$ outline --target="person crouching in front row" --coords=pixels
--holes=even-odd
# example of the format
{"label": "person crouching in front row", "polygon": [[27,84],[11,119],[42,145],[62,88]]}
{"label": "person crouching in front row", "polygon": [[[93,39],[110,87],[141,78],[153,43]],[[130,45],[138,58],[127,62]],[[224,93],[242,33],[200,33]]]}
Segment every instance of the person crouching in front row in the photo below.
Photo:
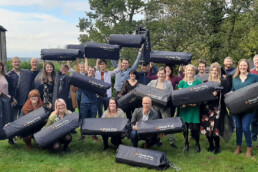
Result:
{"label": "person crouching in front row", "polygon": [[[159,118],[157,112],[152,109],[151,110],[152,104],[151,98],[146,96],[142,100],[142,108],[139,108],[135,109],[132,115],[132,119],[131,122],[133,126],[132,128],[131,135],[131,140],[134,147],[138,147],[138,136],[137,132],[138,128],[138,122],[141,121],[154,120]],[[157,135],[155,135],[145,138],[140,138],[143,139],[147,142],[143,145],[143,147],[148,148],[152,147],[152,146],[158,142],[158,138]]]}
{"label": "person crouching in front row", "polygon": [[[64,100],[60,98],[55,101],[55,109],[50,115],[46,124],[43,128],[43,129],[49,126],[62,119],[66,116],[72,114],[72,112],[68,110],[67,111],[67,106]],[[64,144],[63,149],[65,152],[69,152],[69,150],[68,146],[72,140],[72,136],[70,134],[66,134],[66,135],[48,147],[48,148],[53,150],[55,151],[60,150],[61,146],[61,144]]]}

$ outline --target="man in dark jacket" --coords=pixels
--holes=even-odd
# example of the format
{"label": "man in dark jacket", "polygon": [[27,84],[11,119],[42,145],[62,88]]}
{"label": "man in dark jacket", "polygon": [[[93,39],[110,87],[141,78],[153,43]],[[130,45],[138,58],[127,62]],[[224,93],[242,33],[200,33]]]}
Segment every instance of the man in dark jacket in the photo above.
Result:
{"label": "man in dark jacket", "polygon": [[[146,85],[151,81],[148,77],[149,67],[149,63],[147,63],[143,62],[141,66],[141,70],[139,73],[138,71],[136,77],[138,81],[138,82],[144,85]],[[158,68],[155,66],[153,66],[153,70],[152,75],[156,75],[158,71]]]}
{"label": "man in dark jacket", "polygon": [[[131,132],[131,140],[134,147],[138,147],[138,137],[137,133],[138,127],[138,122],[141,121],[153,120],[158,119],[158,115],[157,112],[152,109],[152,102],[150,97],[144,97],[142,100],[142,106],[144,107],[135,109],[132,115],[132,119],[131,122],[133,126],[132,128],[133,128]],[[148,137],[144,139],[146,141],[146,145],[144,145],[148,148],[152,146],[157,143],[157,135],[153,135],[155,136]]]}

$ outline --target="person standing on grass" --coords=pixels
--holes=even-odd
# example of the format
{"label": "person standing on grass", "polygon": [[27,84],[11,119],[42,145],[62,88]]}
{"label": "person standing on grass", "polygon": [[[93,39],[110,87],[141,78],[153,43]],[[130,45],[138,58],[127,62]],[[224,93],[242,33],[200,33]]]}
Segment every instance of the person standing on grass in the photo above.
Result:
{"label": "person standing on grass", "polygon": [[226,73],[226,75],[228,75],[236,70],[235,66],[234,68],[233,66],[234,62],[233,64],[233,59],[230,57],[226,57],[224,60],[224,70]]}
{"label": "person standing on grass", "polygon": [[[81,125],[85,118],[96,118],[97,114],[97,98],[96,93],[92,92],[89,90],[83,90],[82,93],[80,107],[81,121]],[[94,78],[96,70],[95,67],[91,66],[89,66],[88,69],[88,77]],[[95,136],[92,136],[92,139],[97,142],[98,140],[97,136],[93,135]],[[85,139],[85,136],[82,136],[80,139],[81,141]]]}
{"label": "person standing on grass", "polygon": [[[210,65],[209,76],[208,81],[217,82],[223,87],[223,90],[218,92],[218,91],[213,92],[213,95],[218,98],[218,99],[206,102],[208,103],[203,103],[202,109],[201,109],[203,113],[201,115],[201,134],[207,135],[206,136],[206,137],[209,143],[209,148],[206,150],[209,152],[213,152],[214,150],[214,154],[217,154],[221,152],[220,147],[220,138],[223,134],[222,128],[224,124],[224,116],[228,113],[226,109],[226,106],[224,100],[224,95],[230,91],[231,89],[230,85],[229,80],[225,80],[221,78],[221,66],[216,62]],[[215,147],[214,145],[215,142]]]}
{"label": "person standing on grass", "polygon": [[38,68],[39,62],[38,63],[38,58],[33,57],[32,59],[31,57],[30,63],[31,67],[30,71],[34,72],[33,73],[33,78],[35,78],[38,74],[40,71]]}
{"label": "person standing on grass", "polygon": [[[139,83],[145,85],[147,85],[151,80],[148,76],[149,71],[151,70],[151,74],[154,75],[156,75],[158,71],[158,68],[155,66],[153,66],[152,62],[150,63],[143,62],[141,66],[141,70],[139,73],[138,71],[136,77]],[[150,67],[151,65],[151,69]],[[156,77],[155,79],[157,79]]]}
{"label": "person standing on grass", "polygon": [[[143,45],[139,50],[138,56],[137,57],[132,67],[130,69],[129,66],[129,61],[128,59],[124,59],[122,60],[122,64],[121,64],[122,66],[120,71],[116,73],[114,88],[116,91],[116,95],[120,92],[125,81],[129,79],[129,74],[131,70],[136,70],[138,66],[141,56]],[[118,63],[117,65],[116,61],[113,60],[111,61],[114,68],[116,68],[118,67]]]}
{"label": "person standing on grass", "polygon": [[[199,141],[200,139],[200,113],[199,106],[196,104],[185,104],[180,107],[180,117],[185,121],[186,127],[186,132],[184,133],[185,139],[185,146],[184,150],[186,151],[190,151],[189,150],[188,131],[191,124],[192,135],[194,138],[196,142],[196,152],[201,152],[201,149]],[[190,64],[186,66],[185,71],[185,75],[184,79],[179,82],[178,88],[181,89],[182,89],[195,86],[202,83],[201,80],[196,78],[195,75],[195,66],[194,66]]]}
{"label": "person standing on grass", "polygon": [[[136,79],[136,74],[138,73],[134,70],[131,70],[129,74],[130,78],[129,80],[125,81],[121,90],[117,96],[117,98],[120,98],[125,95],[138,86],[139,83],[138,82]],[[127,118],[131,121],[133,110],[134,112],[135,107],[130,108],[129,110],[125,111],[127,115]]]}
{"label": "person standing on grass", "polygon": [[[107,66],[107,61],[103,59],[97,59],[96,63],[96,67],[98,70],[96,71],[95,78],[99,80],[101,80],[107,83],[112,84],[112,80],[111,82],[112,77],[116,75],[116,74],[121,68],[121,63],[118,64],[118,67],[111,71],[108,71],[106,70]],[[112,88],[109,88],[106,93],[104,97],[100,96],[98,96],[98,113],[99,119],[102,116],[103,112],[103,106],[104,104],[104,109],[107,110],[109,104],[109,100],[112,96]]]}
{"label": "person standing on grass", "polygon": [[[233,116],[236,122],[236,127],[237,145],[236,149],[234,153],[234,154],[238,155],[237,154],[241,153],[242,137],[244,132],[247,146],[247,151],[245,155],[247,157],[251,157],[252,153],[252,141],[250,127],[255,115],[255,111],[251,111],[237,115]],[[250,66],[249,61],[245,59],[241,59],[238,63],[237,69],[235,74],[233,77],[233,84],[232,91],[235,91],[245,87],[254,83],[258,82],[258,76],[255,74],[250,73]]]}
{"label": "person standing on grass", "polygon": [[[151,98],[146,96],[142,100],[142,108],[136,108],[133,113],[132,116],[131,124],[133,125],[132,127],[131,136],[131,140],[134,147],[138,147],[138,140],[139,140],[137,132],[138,128],[138,122],[141,121],[154,120],[159,118],[157,112],[150,107],[152,107],[152,103]],[[154,144],[158,143],[158,136],[156,135],[154,135],[149,137],[143,138],[139,138],[145,140],[145,142],[143,145],[144,148],[149,148],[153,146]]]}
{"label": "person standing on grass", "polygon": [[[169,90],[171,92],[173,91],[173,87],[170,81],[166,80],[166,71],[163,67],[159,67],[157,75],[158,75],[158,79],[154,80],[151,81],[148,85],[148,86],[164,90]],[[170,107],[162,107],[155,105],[153,105],[153,109],[158,113],[159,117],[164,118],[170,118],[171,116],[171,111]],[[177,148],[177,147],[174,142],[174,139],[173,134],[169,134],[170,142],[170,146],[173,148]],[[161,145],[161,142],[160,143]]]}
{"label": "person standing on grass", "polygon": [[54,85],[55,78],[56,74],[54,64],[51,62],[46,62],[44,65],[42,74],[41,79],[41,84],[39,88],[40,94],[41,94],[45,109],[46,108],[51,109],[52,107],[52,101]]}
{"label": "person standing on grass", "polygon": [[13,57],[11,61],[12,66],[13,68],[9,71],[7,75],[11,78],[13,89],[13,104],[12,102],[14,112],[12,112],[16,115],[14,115],[14,119],[18,119],[20,116],[21,109],[22,107],[18,105],[17,99],[18,95],[18,86],[20,75],[20,68],[19,70],[21,62],[19,57]]}
{"label": "person standing on grass", "polygon": [[[252,69],[250,73],[252,73],[258,75],[258,54],[257,54],[253,57],[253,61],[254,63],[255,67],[253,70]],[[257,141],[257,135],[258,133],[255,133],[253,127],[252,129],[252,139],[253,141]],[[254,122],[258,121],[258,109],[256,109],[255,115],[254,119],[252,123],[256,123]]]}
{"label": "person standing on grass", "polygon": [[206,61],[201,59],[201,60],[198,61],[198,74],[195,76],[196,78],[201,80],[203,84],[204,83],[207,82],[209,77],[209,73],[206,72],[206,69],[207,65]]}
{"label": "person standing on grass", "polygon": [[[125,118],[125,114],[122,109],[118,108],[118,104],[115,98],[110,98],[109,100],[109,104],[107,109],[102,116],[102,118]],[[117,149],[119,145],[122,144],[122,136],[112,136],[111,138],[111,142]],[[109,136],[107,136],[103,135],[102,138],[103,138],[103,142],[104,146],[103,150],[105,150],[109,147],[108,144],[108,140]]]}
{"label": "person standing on grass", "polygon": [[[5,74],[5,70],[4,65],[2,61],[0,61],[0,95],[4,94],[9,98],[11,99],[10,103],[14,100],[13,95],[14,97],[14,92],[12,79],[7,75]],[[7,114],[11,114],[12,113],[3,113],[2,119],[10,119],[10,117],[6,117],[5,115]],[[9,144],[13,145],[14,143],[13,139],[11,138],[9,138],[8,141]],[[2,124],[4,125],[9,122],[13,122],[11,121],[6,121]],[[12,109],[9,109],[9,111],[12,111]],[[11,118],[13,118],[12,116]],[[2,125],[1,127],[3,127]]]}

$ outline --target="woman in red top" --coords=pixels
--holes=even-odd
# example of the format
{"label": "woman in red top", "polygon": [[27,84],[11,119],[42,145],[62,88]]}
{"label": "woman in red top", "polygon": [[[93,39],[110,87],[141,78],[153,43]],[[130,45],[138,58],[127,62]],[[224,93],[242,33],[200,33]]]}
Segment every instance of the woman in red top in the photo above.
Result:
{"label": "woman in red top", "polygon": [[[40,97],[40,94],[38,90],[34,89],[35,90],[30,91],[28,98],[28,99],[24,105],[23,107],[23,111],[25,115],[43,106],[43,103]],[[24,141],[29,149],[33,148],[32,147],[31,142],[31,140],[33,136],[31,135],[28,136],[23,138]]]}

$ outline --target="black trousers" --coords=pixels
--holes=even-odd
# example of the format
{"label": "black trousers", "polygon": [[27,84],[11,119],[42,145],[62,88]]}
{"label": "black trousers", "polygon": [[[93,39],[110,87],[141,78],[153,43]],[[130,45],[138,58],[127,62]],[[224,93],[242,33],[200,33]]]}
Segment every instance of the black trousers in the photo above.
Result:
{"label": "black trousers", "polygon": [[[120,136],[111,136],[111,142],[114,146],[118,147],[120,143],[121,145],[122,143],[122,137]],[[108,147],[108,142],[109,136],[102,136],[103,141],[104,145],[104,147]]]}

